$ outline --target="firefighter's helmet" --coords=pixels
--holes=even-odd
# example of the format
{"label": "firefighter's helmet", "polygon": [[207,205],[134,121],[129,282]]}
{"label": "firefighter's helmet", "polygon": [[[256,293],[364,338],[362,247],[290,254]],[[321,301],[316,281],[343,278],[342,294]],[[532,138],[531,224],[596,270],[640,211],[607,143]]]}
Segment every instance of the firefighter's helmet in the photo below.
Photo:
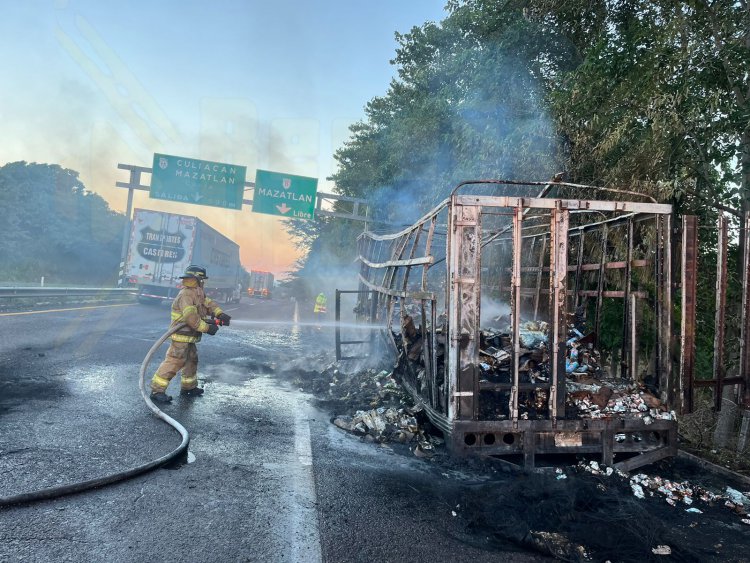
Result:
{"label": "firefighter's helmet", "polygon": [[185,273],[179,279],[193,278],[199,280],[203,280],[208,279],[205,268],[195,265],[191,265],[186,268]]}

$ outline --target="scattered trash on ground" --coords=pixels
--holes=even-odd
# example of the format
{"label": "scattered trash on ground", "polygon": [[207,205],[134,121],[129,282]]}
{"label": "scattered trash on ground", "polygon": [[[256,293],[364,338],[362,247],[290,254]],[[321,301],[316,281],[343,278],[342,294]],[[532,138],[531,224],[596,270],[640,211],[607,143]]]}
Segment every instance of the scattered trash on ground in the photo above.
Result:
{"label": "scattered trash on ground", "polygon": [[[567,561],[620,560],[644,560],[663,557],[697,561],[697,553],[690,547],[678,543],[678,534],[662,521],[670,511],[677,510],[689,521],[685,526],[699,531],[728,509],[722,521],[733,521],[744,530],[750,525],[750,494],[729,488],[712,492],[693,484],[640,473],[630,475],[592,460],[570,468],[557,467],[552,475],[528,475],[521,481],[505,479],[480,488],[460,489],[461,510],[455,502],[449,505],[450,516],[472,528],[484,530],[488,536]],[[304,363],[285,371],[293,384],[316,395],[318,401],[334,414],[331,420],[335,426],[365,441],[377,444],[401,444],[417,457],[430,459],[444,446],[443,440],[432,435],[423,408],[414,404],[390,370],[363,368],[346,372],[344,363],[332,363],[324,356],[306,359]],[[672,416],[647,389],[611,383],[603,384],[587,373],[582,376],[568,374],[569,390],[573,389],[573,405],[581,417],[596,418],[626,413],[641,417],[666,418]],[[591,526],[610,523],[614,513],[620,523],[616,537],[590,536]],[[496,515],[498,502],[515,517],[498,522]],[[492,353],[494,362],[505,362],[502,348],[481,350]],[[540,330],[527,332],[525,343],[538,342],[542,326]],[[615,435],[616,442],[626,439],[625,433]],[[593,475],[595,479],[585,478],[577,472]],[[439,457],[445,464],[451,461],[443,455]]]}
{"label": "scattered trash on ground", "polygon": [[413,407],[396,409],[392,408],[381,407],[367,411],[358,410],[353,416],[341,415],[334,417],[333,422],[338,428],[363,437],[364,441],[383,443],[392,441],[402,443],[416,443],[412,451],[419,457],[429,457],[433,455],[435,446],[442,446],[444,441],[440,438],[425,433],[417,418],[424,410],[420,407]]}
{"label": "scattered trash on ground", "polygon": [[572,543],[565,535],[558,533],[543,531],[530,531],[530,544],[537,544],[536,547],[541,553],[546,553],[564,561],[585,561],[590,559],[586,550],[583,546]]}
{"label": "scattered trash on ground", "polygon": [[355,412],[355,411],[377,408],[381,406],[396,407],[412,406],[413,402],[394,378],[391,371],[368,368],[357,369],[356,366],[345,371],[338,362],[331,362],[329,355],[321,355],[298,362],[292,362],[277,369],[277,373],[288,377],[294,385],[305,391],[313,393],[321,403],[332,410]]}
{"label": "scattered trash on ground", "polygon": [[328,363],[321,357],[308,360],[308,365],[321,365],[321,369],[316,371],[295,366],[285,370],[294,376],[292,382],[306,391],[313,392],[321,403],[328,407],[334,414],[332,421],[335,426],[360,437],[364,441],[383,444],[391,442],[407,444],[414,455],[421,458],[429,458],[435,455],[437,448],[444,445],[443,439],[428,432],[429,424],[421,406],[415,406],[408,394],[395,379],[392,371],[372,369],[355,369],[349,372],[344,371],[338,362]]}
{"label": "scattered trash on ground", "polygon": [[610,417],[614,415],[629,416],[641,418],[647,425],[658,419],[667,420],[676,420],[676,415],[674,411],[668,411],[661,401],[648,391],[641,390],[637,385],[609,385],[604,382],[591,380],[586,383],[568,381],[567,386],[569,403],[575,405],[581,418],[597,419]]}
{"label": "scattered trash on ground", "polygon": [[[647,497],[663,497],[666,503],[672,506],[684,505],[689,506],[697,501],[701,501],[709,506],[717,506],[722,505],[741,516],[747,517],[750,509],[750,492],[743,493],[727,486],[724,494],[714,493],[698,485],[692,484],[687,481],[678,482],[657,476],[651,476],[641,473],[630,475],[618,470],[614,470],[610,467],[603,467],[594,460],[588,463],[580,462],[577,466],[579,470],[595,475],[608,477],[613,475],[628,481],[633,494],[636,498],[643,499]],[[692,506],[685,511],[700,514],[704,512]]]}

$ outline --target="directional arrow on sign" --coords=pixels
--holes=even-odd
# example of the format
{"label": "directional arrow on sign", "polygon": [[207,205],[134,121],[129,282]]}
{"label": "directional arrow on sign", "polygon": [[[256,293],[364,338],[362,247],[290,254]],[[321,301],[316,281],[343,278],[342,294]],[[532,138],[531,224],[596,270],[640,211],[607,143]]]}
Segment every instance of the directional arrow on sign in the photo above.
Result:
{"label": "directional arrow on sign", "polygon": [[292,208],[287,206],[286,203],[283,203],[283,204],[279,206],[280,205],[274,206],[283,214],[285,214],[289,212]]}

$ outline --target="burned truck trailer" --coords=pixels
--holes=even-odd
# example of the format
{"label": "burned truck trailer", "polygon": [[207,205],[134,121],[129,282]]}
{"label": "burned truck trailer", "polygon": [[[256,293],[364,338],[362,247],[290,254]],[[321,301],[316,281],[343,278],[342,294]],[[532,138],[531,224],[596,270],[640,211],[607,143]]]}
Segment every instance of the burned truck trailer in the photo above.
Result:
{"label": "burned truck trailer", "polygon": [[[358,239],[360,268],[358,290],[336,291],[336,316],[340,315],[342,299],[349,293],[357,295],[356,312],[360,321],[383,326],[382,337],[347,341],[337,329],[336,344],[338,358],[354,357],[357,346],[385,343],[398,359],[398,371],[405,388],[424,408],[433,424],[443,432],[453,453],[489,455],[532,469],[540,456],[590,454],[624,471],[677,454],[677,425],[672,408],[680,389],[672,368],[671,205],[648,202],[539,197],[465,195],[458,189],[468,184],[489,184],[531,188],[546,184],[483,180],[463,183],[447,199],[410,227],[393,234],[362,233]],[[555,183],[555,190],[582,188],[571,184]],[[549,194],[548,183],[538,196]]]}

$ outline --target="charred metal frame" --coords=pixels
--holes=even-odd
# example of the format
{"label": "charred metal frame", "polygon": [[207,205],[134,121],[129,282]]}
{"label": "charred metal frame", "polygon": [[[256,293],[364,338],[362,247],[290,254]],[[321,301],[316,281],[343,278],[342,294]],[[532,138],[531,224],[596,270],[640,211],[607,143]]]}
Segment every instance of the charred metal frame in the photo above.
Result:
{"label": "charred metal frame", "polygon": [[363,294],[370,296],[373,292],[369,290],[364,291],[358,290],[342,290],[336,289],[335,294],[335,349],[337,360],[361,359],[365,356],[344,355],[342,351],[342,346],[348,346],[366,344],[372,345],[374,337],[372,333],[369,338],[365,340],[342,340],[340,324],[341,322],[341,296],[344,294],[354,294],[359,296]]}
{"label": "charred metal frame", "polygon": [[725,215],[720,213],[718,221],[717,268],[715,325],[713,370],[716,380],[716,385],[714,391],[715,408],[718,412],[721,407],[721,397],[723,389],[725,372],[724,355],[725,315],[727,287],[727,261],[728,239],[728,223]]}
{"label": "charred metal frame", "polygon": [[[750,408],[750,210],[744,214],[742,225],[742,230],[740,234],[744,239],[743,273],[742,280],[742,314],[741,337],[740,367],[739,378],[744,387],[742,395],[745,409]],[[728,384],[728,377],[722,381],[724,385]]]}
{"label": "charred metal frame", "polygon": [[[383,325],[385,341],[398,357],[405,388],[422,404],[433,423],[445,433],[450,448],[457,453],[520,458],[525,468],[533,468],[537,454],[600,454],[603,462],[627,470],[676,454],[676,421],[659,419],[648,425],[638,418],[572,419],[565,418],[566,390],[565,370],[568,304],[591,298],[596,299],[596,327],[600,328],[602,299],[621,298],[623,309],[621,376],[634,376],[638,352],[636,345],[636,300],[647,296],[631,286],[635,268],[652,268],[655,274],[656,360],[661,399],[672,402],[679,390],[672,371],[671,205],[644,202],[464,195],[455,193],[407,229],[384,236],[365,231],[358,239],[360,268],[360,320]],[[512,329],[511,383],[480,383],[479,366],[482,247],[506,233],[512,249],[509,287],[502,269],[497,280],[500,293],[509,292]],[[533,298],[534,317],[538,314],[542,294],[548,297],[550,373],[547,418],[532,421],[519,416],[519,396],[530,384],[521,383],[519,374],[521,349],[519,326],[523,300]],[[481,391],[509,392],[508,420],[480,419],[479,398]],[[654,223],[654,259],[634,259],[633,236],[635,225],[646,220]],[[513,226],[482,239],[482,215],[505,215],[491,210],[510,210]],[[608,261],[608,238],[614,228],[627,229],[627,249],[625,261]],[[431,275],[442,259],[434,257],[438,217],[446,217],[444,274],[436,280]],[[601,233],[601,256],[599,262],[589,264],[583,259],[584,237],[595,229]],[[522,267],[522,248],[527,238],[533,248],[541,248],[539,266]],[[542,213],[533,219],[548,218],[547,231],[524,234],[527,212]],[[608,291],[603,277],[610,270],[620,270],[625,282],[622,290]],[[610,215],[604,220],[571,227],[571,214]],[[425,368],[416,374],[408,359],[418,343],[419,358]],[[568,264],[568,241],[577,236],[578,255],[574,263]],[[599,274],[595,290],[585,289],[582,279],[585,273]],[[536,288],[522,288],[522,273],[536,274]],[[549,273],[549,288],[542,288],[542,272]],[[420,267],[422,275],[412,281],[409,274]],[[443,365],[438,364],[438,347],[443,349]],[[422,325],[416,330],[412,321],[418,315]],[[445,311],[445,320],[439,321],[438,309]],[[394,332],[396,315],[402,327]],[[623,434],[625,439],[616,442],[614,434]],[[543,266],[546,255],[550,266]],[[573,289],[568,285],[574,275]]]}
{"label": "charred metal frame", "polygon": [[[681,271],[681,291],[682,307],[680,341],[680,368],[682,388],[682,413],[693,411],[695,390],[702,388],[712,388],[715,411],[721,410],[723,388],[728,385],[738,385],[740,399],[745,409],[750,408],[750,250],[747,245],[750,240],[750,213],[742,215],[725,207],[718,215],[716,226],[717,242],[715,315],[714,320],[713,365],[712,378],[697,378],[695,371],[696,289],[699,258],[698,253],[698,229],[711,226],[700,227],[697,216],[684,216],[682,220]],[[725,334],[727,301],[728,271],[729,218],[723,211],[731,212],[740,222],[739,236],[745,238],[745,251],[741,281],[742,309],[740,332],[740,359],[738,372],[734,375],[726,376]]]}
{"label": "charred metal frame", "polygon": [[697,303],[696,303],[698,268],[697,254],[698,250],[698,222],[696,216],[691,215],[682,217],[681,285],[681,305],[682,317],[680,336],[681,350],[680,375],[680,389],[681,409],[682,413],[693,411],[693,394],[691,388],[691,381],[694,376],[695,366],[695,336]]}

